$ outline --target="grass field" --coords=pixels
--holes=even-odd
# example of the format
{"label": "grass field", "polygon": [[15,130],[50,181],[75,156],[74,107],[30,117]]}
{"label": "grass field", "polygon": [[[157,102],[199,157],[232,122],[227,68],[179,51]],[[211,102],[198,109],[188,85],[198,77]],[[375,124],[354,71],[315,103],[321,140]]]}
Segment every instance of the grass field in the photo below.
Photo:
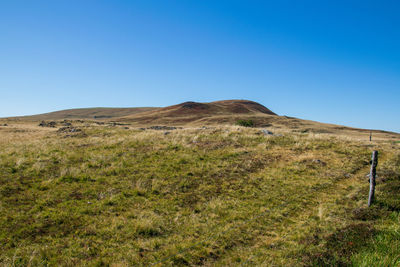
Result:
{"label": "grass field", "polygon": [[[264,136],[259,129],[228,126],[201,128],[188,128],[166,131],[130,129],[77,123],[78,132],[61,132],[54,129],[22,124],[0,128],[0,266],[194,266],[319,266],[323,265],[388,266],[400,266],[400,144],[391,140],[370,142],[329,134],[295,133],[276,130],[279,135]],[[379,150],[377,201],[371,208],[367,208],[369,159],[373,149]]]}

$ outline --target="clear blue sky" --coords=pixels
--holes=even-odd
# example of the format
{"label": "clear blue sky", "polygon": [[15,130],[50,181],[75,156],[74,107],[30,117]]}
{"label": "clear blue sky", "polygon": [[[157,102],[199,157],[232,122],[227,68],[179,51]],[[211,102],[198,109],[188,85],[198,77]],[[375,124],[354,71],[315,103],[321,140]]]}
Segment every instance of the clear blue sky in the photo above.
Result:
{"label": "clear blue sky", "polygon": [[165,106],[191,100],[204,102],[228,99],[247,99],[259,102],[279,114],[358,127],[400,131],[400,1],[338,0],[333,1],[307,0],[290,1],[212,0],[125,0],[58,0],[40,1],[0,0],[0,116],[32,114],[77,107],[100,107]]}

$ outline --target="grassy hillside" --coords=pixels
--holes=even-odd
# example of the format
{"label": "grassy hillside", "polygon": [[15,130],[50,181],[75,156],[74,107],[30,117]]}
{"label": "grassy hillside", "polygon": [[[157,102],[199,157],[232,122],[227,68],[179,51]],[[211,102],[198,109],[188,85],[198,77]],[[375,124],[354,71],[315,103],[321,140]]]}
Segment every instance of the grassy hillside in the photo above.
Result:
{"label": "grassy hillside", "polygon": [[[308,131],[290,132],[277,128],[272,130],[279,135],[264,135],[257,129],[238,127],[191,128],[163,131],[130,128],[97,126],[78,122],[72,125],[81,131],[70,131],[19,124],[0,128],[0,266],[69,266],[73,265],[122,266],[182,266],[193,265],[216,266],[280,266],[345,265],[370,266],[380,262],[382,266],[399,265],[400,159],[398,140],[381,138],[381,141],[367,142],[353,137],[336,137],[330,134],[316,134]],[[373,149],[380,150],[380,161],[378,167],[377,203],[369,210],[366,205],[369,184],[366,177],[369,167],[370,154]]]}

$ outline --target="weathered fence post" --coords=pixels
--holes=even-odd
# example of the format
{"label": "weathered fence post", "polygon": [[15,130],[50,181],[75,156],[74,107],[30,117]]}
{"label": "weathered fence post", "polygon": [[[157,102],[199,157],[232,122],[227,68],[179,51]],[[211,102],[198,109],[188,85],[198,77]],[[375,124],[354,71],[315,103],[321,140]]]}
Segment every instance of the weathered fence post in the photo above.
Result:
{"label": "weathered fence post", "polygon": [[375,189],[376,181],[375,182],[376,174],[376,167],[378,163],[378,151],[373,151],[372,156],[371,166],[370,173],[370,189],[368,202],[368,206],[372,206],[371,205],[374,200]]}
{"label": "weathered fence post", "polygon": [[370,132],[369,141],[372,141],[372,132]]}

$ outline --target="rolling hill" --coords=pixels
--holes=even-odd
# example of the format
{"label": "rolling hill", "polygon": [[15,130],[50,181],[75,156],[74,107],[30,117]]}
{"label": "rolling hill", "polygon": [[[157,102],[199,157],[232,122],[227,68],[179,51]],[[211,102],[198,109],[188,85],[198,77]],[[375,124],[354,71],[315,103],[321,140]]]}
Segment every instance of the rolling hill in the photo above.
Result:
{"label": "rolling hill", "polygon": [[29,116],[14,117],[23,120],[51,120],[74,119],[117,120],[136,122],[168,121],[177,123],[182,122],[192,122],[206,117],[244,115],[277,115],[261,104],[252,101],[244,100],[226,100],[224,101],[218,101],[209,103],[187,102],[171,106],[163,107],[145,107],[123,108],[88,108],[70,109]]}
{"label": "rolling hill", "polygon": [[360,129],[343,126],[312,121],[297,118],[278,115],[266,107],[256,102],[247,100],[225,100],[206,103],[193,102],[191,101],[175,105],[164,107],[111,108],[91,108],[71,109],[58,111],[42,114],[9,118],[3,118],[2,121],[31,121],[75,119],[109,122],[121,122],[129,124],[133,126],[142,127],[156,125],[163,125],[193,127],[211,125],[234,125],[240,120],[251,120],[256,127],[268,127],[272,129],[304,133],[353,135],[354,136],[367,136],[372,132],[376,136],[380,135],[385,138],[398,138],[399,134],[378,130]]}

